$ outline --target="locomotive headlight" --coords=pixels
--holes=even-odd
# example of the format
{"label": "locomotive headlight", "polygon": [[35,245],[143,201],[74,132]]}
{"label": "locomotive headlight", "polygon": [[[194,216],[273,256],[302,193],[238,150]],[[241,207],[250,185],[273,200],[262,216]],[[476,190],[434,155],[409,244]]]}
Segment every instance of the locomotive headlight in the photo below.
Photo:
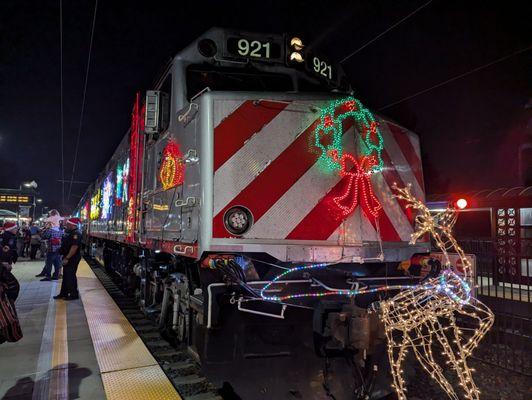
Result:
{"label": "locomotive headlight", "polygon": [[293,37],[290,42],[290,47],[295,50],[298,51],[302,50],[304,47],[303,43],[301,39],[297,37]]}
{"label": "locomotive headlight", "polygon": [[288,50],[287,54],[289,54],[287,61],[289,63],[300,63],[304,62],[303,51],[304,47],[303,41],[298,37],[292,37],[288,43],[287,41]]}
{"label": "locomotive headlight", "polygon": [[198,42],[197,48],[198,47],[199,52],[202,56],[210,58],[215,56],[217,52],[217,47],[214,41],[210,39],[203,39]]}
{"label": "locomotive headlight", "polygon": [[240,206],[236,206],[231,208],[225,213],[224,218],[224,225],[227,231],[235,235],[242,235],[249,230],[253,222],[252,214],[247,208]]}
{"label": "locomotive headlight", "polygon": [[304,61],[303,57],[300,52],[295,51],[290,54],[290,61],[295,62],[301,63]]}

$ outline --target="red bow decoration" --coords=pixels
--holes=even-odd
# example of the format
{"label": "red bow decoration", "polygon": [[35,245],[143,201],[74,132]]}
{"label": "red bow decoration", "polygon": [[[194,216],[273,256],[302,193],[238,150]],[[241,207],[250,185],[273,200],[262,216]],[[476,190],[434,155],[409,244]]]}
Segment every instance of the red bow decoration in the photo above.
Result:
{"label": "red bow decoration", "polygon": [[[374,195],[369,175],[367,172],[371,170],[373,166],[377,165],[377,160],[373,157],[362,157],[360,164],[353,155],[345,152],[339,160],[337,150],[332,150],[331,155],[334,160],[340,163],[341,167],[340,174],[341,177],[348,177],[348,181],[345,187],[344,193],[340,196],[332,198],[334,202],[342,211],[345,217],[353,212],[359,203],[371,214],[378,219],[379,211],[382,207],[379,201]],[[347,164],[348,160],[355,166],[349,170]]]}

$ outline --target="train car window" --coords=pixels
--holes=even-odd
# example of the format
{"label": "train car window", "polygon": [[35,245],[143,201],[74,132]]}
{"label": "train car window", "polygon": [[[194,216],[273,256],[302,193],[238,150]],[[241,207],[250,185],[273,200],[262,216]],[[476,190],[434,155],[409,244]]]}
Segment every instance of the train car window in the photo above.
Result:
{"label": "train car window", "polygon": [[252,69],[241,69],[219,68],[215,69],[211,66],[206,67],[197,65],[192,65],[187,68],[186,76],[187,88],[187,99],[189,100],[195,95],[207,87],[215,91],[280,91],[285,92],[294,90],[293,83],[289,75],[262,72]]}
{"label": "train car window", "polygon": [[521,208],[520,211],[520,225],[523,226],[531,226],[532,228],[532,208]]}
{"label": "train car window", "polygon": [[488,239],[491,237],[491,212],[488,210],[479,210],[477,211],[461,212],[455,225],[454,230],[456,237],[460,240],[471,238]]}

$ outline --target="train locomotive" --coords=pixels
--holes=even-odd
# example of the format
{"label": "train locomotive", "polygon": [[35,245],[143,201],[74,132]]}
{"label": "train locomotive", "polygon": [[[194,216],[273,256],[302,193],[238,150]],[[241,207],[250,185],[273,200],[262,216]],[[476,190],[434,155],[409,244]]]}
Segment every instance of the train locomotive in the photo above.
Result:
{"label": "train locomotive", "polygon": [[407,259],[417,263],[429,252],[429,241],[408,245],[415,218],[393,195],[392,184],[410,185],[417,198],[425,198],[418,136],[388,119],[371,113],[354,96],[342,69],[297,37],[213,28],[199,37],[170,61],[150,91],[135,96],[131,126],[96,181],[88,188],[75,211],[83,221],[85,251],[115,276],[124,292],[136,297],[143,311],[158,322],[161,332],[187,348],[201,365],[202,373],[216,385],[228,384],[241,399],[325,399],[380,398],[391,392],[386,376],[387,364],[383,328],[370,306],[384,294],[352,295],[356,289],[411,280],[398,266]]}

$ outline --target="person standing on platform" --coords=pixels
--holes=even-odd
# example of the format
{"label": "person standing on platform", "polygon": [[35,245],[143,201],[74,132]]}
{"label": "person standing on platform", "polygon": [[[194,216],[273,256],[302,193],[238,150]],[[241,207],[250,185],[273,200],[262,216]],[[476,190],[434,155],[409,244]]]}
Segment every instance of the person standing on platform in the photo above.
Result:
{"label": "person standing on platform", "polygon": [[26,224],[23,222],[17,233],[17,252],[20,257],[24,257],[25,255],[26,239],[26,233],[27,235],[26,228]]}
{"label": "person standing on platform", "polygon": [[17,234],[18,226],[13,222],[5,222],[2,229],[4,231],[0,235],[0,246],[4,247],[6,246],[14,252],[13,263],[17,263],[16,262],[18,258],[17,245]]}
{"label": "person standing on platform", "polygon": [[78,266],[81,259],[81,237],[82,235],[78,228],[78,227],[81,222],[79,218],[70,218],[66,220],[65,228],[65,232],[63,236],[60,251],[59,251],[63,258],[62,262],[63,266],[63,279],[60,292],[54,299],[74,300],[79,298],[76,275]]}
{"label": "person standing on platform", "polygon": [[31,260],[35,260],[37,251],[40,247],[41,241],[40,231],[38,227],[33,223],[32,222],[29,228],[30,250],[30,258]]}
{"label": "person standing on platform", "polygon": [[20,286],[15,276],[11,273],[12,265],[16,260],[17,256],[16,250],[6,245],[0,247],[0,344],[6,341],[11,342],[16,342],[22,338],[22,333],[15,306],[15,302],[18,296],[20,290]]}
{"label": "person standing on platform", "polygon": [[50,222],[52,225],[53,226],[59,227],[60,226],[60,222],[64,220],[63,219],[60,215],[58,211],[56,209],[52,209],[49,213],[49,217],[45,219],[44,223],[45,222]]}
{"label": "person standing on platform", "polygon": [[[57,227],[53,227],[51,223],[47,223],[41,235],[41,239],[48,241],[45,265],[42,271],[35,277],[42,277],[41,281],[47,281],[56,280],[59,278],[62,264],[60,252],[62,241],[63,232]],[[54,274],[51,276],[52,266],[54,267]]]}

